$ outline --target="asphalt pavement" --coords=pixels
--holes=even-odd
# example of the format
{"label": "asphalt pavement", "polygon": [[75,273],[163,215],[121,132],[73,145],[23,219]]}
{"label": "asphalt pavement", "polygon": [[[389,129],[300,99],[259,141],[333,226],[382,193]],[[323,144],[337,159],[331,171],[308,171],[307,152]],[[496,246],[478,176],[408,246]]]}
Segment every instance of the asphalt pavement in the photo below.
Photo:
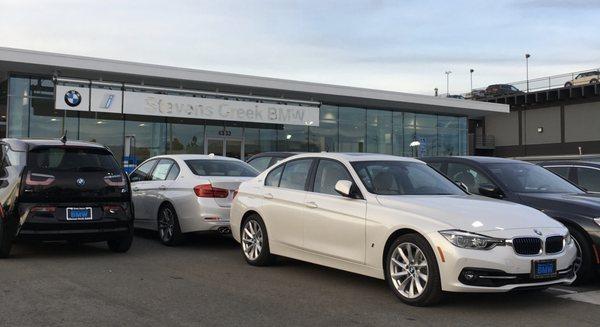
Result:
{"label": "asphalt pavement", "polygon": [[216,235],[193,235],[183,246],[167,247],[160,244],[153,233],[137,232],[131,251],[125,254],[116,254],[109,251],[105,244],[75,245],[63,243],[17,243],[11,258],[0,261],[0,326],[288,326],[546,326],[600,326],[600,282],[580,288],[555,287],[542,292],[507,294],[452,294],[436,307],[420,308],[404,305],[393,296],[384,281],[289,259],[282,259],[273,267],[252,267],[246,264],[237,244],[232,238]]}

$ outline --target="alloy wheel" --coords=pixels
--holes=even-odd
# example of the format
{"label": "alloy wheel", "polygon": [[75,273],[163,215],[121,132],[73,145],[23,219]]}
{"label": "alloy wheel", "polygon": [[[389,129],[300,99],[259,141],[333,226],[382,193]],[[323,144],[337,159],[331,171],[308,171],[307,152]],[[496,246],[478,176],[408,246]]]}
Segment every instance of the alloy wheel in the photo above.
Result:
{"label": "alloy wheel", "polygon": [[582,265],[583,259],[581,247],[577,240],[574,238],[572,238],[575,244],[577,251],[576,257],[573,263],[573,272],[577,275]]}
{"label": "alloy wheel", "polygon": [[389,265],[389,273],[393,284],[397,291],[403,296],[410,299],[416,298],[424,292],[428,282],[429,272],[429,268],[426,257],[420,248],[412,243],[407,242],[399,244],[392,254]]}
{"label": "alloy wheel", "polygon": [[158,227],[160,239],[164,242],[169,242],[173,238],[175,225],[175,221],[173,213],[170,208],[164,208],[161,212],[158,222]]}
{"label": "alloy wheel", "polygon": [[260,255],[263,248],[263,233],[261,228],[259,224],[256,220],[250,219],[245,225],[243,230],[242,239],[242,246],[244,254],[249,260],[253,261],[257,259]]}

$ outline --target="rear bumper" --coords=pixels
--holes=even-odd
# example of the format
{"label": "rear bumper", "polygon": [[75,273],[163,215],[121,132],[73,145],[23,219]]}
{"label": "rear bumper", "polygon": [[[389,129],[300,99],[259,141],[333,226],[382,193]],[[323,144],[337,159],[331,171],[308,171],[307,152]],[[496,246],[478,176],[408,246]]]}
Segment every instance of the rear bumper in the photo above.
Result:
{"label": "rear bumper", "polygon": [[225,227],[229,229],[230,212],[230,208],[220,206],[211,198],[198,198],[196,197],[188,199],[185,203],[180,202],[176,203],[176,208],[179,219],[181,229],[183,233],[206,231],[217,231]]}

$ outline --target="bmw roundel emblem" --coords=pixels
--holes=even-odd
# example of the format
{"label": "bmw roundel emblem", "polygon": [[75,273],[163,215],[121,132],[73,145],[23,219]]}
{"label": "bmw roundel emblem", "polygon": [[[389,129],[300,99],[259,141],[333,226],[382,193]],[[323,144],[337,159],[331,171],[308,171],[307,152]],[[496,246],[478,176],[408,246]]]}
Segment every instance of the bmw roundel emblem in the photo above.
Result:
{"label": "bmw roundel emblem", "polygon": [[85,179],[82,178],[78,178],[76,181],[77,185],[81,187],[84,186],[86,182]]}
{"label": "bmw roundel emblem", "polygon": [[536,229],[533,230],[537,235],[542,236],[542,232]]}
{"label": "bmw roundel emblem", "polygon": [[69,90],[69,91],[65,93],[64,99],[66,104],[71,107],[75,107],[79,105],[80,104],[82,100],[82,96],[81,95],[78,91],[74,90]]}

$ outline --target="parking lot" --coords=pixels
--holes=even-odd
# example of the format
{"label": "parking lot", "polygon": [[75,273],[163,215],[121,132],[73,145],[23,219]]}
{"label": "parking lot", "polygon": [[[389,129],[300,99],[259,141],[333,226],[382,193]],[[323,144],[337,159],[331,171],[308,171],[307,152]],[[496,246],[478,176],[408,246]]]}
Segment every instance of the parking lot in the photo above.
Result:
{"label": "parking lot", "polygon": [[125,254],[113,254],[102,243],[89,245],[16,243],[11,259],[3,260],[0,272],[2,301],[0,307],[1,325],[38,326],[126,325],[131,326],[167,325],[171,326],[268,325],[307,326],[356,325],[364,326],[407,325],[413,326],[448,325],[560,325],[597,326],[600,319],[600,283],[579,288],[559,287],[536,293],[478,295],[474,294],[450,295],[438,306],[426,308],[411,307],[401,303],[392,295],[384,281],[288,259],[281,260],[275,267],[260,268],[248,266],[232,238],[215,235],[194,235],[181,247],[166,247],[160,244],[152,233],[137,232],[132,250]]}

